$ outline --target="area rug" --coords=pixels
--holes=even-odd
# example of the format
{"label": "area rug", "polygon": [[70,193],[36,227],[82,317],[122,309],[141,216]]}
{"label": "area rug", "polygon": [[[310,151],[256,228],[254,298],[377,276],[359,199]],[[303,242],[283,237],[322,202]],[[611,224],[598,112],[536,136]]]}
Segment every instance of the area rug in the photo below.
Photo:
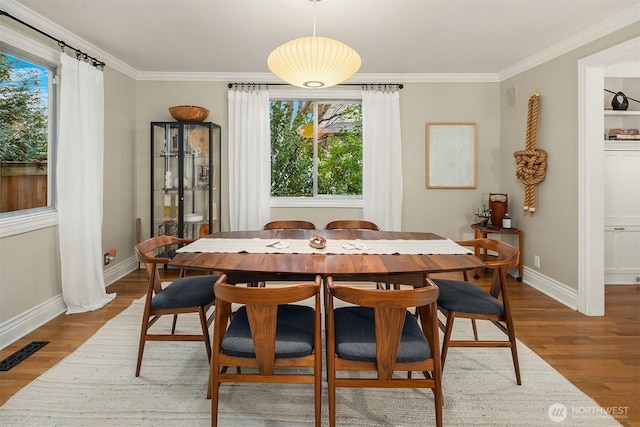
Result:
{"label": "area rug", "polygon": [[[203,343],[147,342],[140,378],[134,376],[143,301],[139,300],[109,322],[76,351],[20,391],[0,408],[0,426],[210,426],[210,401],[206,399],[208,365]],[[604,426],[620,425],[592,400],[520,342],[518,346],[523,385],[516,385],[510,353],[507,349],[452,349],[449,353],[443,379],[444,426],[533,426],[556,425]],[[310,385],[275,385],[244,384],[221,386],[219,424],[223,426],[298,426],[313,425],[313,391]],[[339,389],[337,400],[337,425],[342,426],[421,426],[435,424],[433,396],[430,390],[387,389]],[[179,333],[198,329],[196,316],[182,315],[178,322]],[[323,425],[328,425],[326,381],[323,390]],[[491,324],[480,329],[482,336],[501,335]],[[466,335],[465,322],[460,321],[456,328],[459,335]],[[153,328],[167,327],[167,323],[158,322]]]}

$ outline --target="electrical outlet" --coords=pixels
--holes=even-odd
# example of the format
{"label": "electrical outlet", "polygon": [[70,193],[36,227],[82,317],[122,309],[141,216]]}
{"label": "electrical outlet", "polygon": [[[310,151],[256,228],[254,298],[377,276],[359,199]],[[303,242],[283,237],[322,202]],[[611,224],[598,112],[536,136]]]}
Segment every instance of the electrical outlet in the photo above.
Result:
{"label": "electrical outlet", "polygon": [[540,268],[540,257],[536,255],[535,254],[533,258],[534,266],[534,267],[539,268]]}
{"label": "electrical outlet", "polygon": [[110,261],[114,259],[117,253],[117,250],[113,248],[109,250],[109,252],[104,254],[103,260],[104,266],[109,265]]}

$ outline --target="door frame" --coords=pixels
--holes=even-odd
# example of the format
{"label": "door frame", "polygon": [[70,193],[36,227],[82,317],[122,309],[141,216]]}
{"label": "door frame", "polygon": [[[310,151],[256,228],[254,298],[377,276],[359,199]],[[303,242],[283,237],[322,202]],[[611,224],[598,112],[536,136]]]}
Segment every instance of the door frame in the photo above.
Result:
{"label": "door frame", "polygon": [[604,200],[604,126],[603,103],[604,80],[606,68],[624,62],[640,62],[640,36],[581,59],[578,62],[578,246],[578,311],[589,316],[603,316],[604,312]]}

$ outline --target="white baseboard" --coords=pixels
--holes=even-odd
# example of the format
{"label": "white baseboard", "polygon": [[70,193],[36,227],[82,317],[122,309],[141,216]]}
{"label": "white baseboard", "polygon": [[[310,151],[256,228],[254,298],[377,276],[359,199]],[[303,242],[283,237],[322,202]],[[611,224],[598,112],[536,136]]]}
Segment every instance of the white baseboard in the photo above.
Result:
{"label": "white baseboard", "polygon": [[562,283],[548,277],[528,267],[524,266],[523,269],[523,282],[559,302],[574,310],[577,310],[578,304],[578,297],[577,290],[570,287]]}
{"label": "white baseboard", "polygon": [[134,256],[129,258],[104,270],[104,278],[105,286],[109,286],[125,276],[134,270],[138,269],[138,262],[136,257]]}
{"label": "white baseboard", "polygon": [[[66,307],[61,293],[48,300],[24,312],[0,325],[0,349],[4,348],[66,311]],[[110,267],[104,270],[104,276],[105,286],[109,286],[132,271],[138,268],[138,263],[136,257],[132,257]]]}
{"label": "white baseboard", "polygon": [[54,297],[7,321],[0,325],[0,350],[9,345],[41,326],[53,318],[66,311],[66,307],[61,294]]}

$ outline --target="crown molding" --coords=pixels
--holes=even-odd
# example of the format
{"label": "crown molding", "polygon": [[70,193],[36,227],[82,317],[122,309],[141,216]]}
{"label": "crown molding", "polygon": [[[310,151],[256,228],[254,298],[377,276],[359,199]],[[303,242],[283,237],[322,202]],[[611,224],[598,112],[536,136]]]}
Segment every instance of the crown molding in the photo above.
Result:
{"label": "crown molding", "polygon": [[[398,83],[417,83],[440,82],[499,82],[498,75],[493,73],[440,73],[406,74],[363,73],[354,75],[344,83],[356,84],[389,82]],[[229,82],[262,83],[284,83],[270,73],[236,73],[200,72],[196,73],[190,72],[139,72],[137,80],[146,81],[158,81]]]}
{"label": "crown molding", "polygon": [[498,73],[499,80],[503,81],[533,68],[558,57],[570,51],[614,32],[620,29],[640,21],[640,3],[583,31],[520,62]]}
{"label": "crown molding", "polygon": [[139,72],[132,67],[120,60],[56,24],[13,0],[3,0],[2,8],[12,15],[49,34],[95,57],[101,61],[105,62],[107,66],[116,70],[136,80]]}
{"label": "crown molding", "polygon": [[[426,73],[404,74],[365,73],[353,75],[346,83],[371,83],[386,82],[409,83],[478,82],[500,82],[517,75],[579,47],[611,33],[619,29],[640,21],[640,3],[619,14],[605,20],[498,73]],[[232,82],[283,83],[270,73],[188,72],[141,72],[113,56],[13,0],[5,0],[2,7],[13,15],[34,26],[92,55],[105,62],[107,66],[139,81],[155,81]]]}

